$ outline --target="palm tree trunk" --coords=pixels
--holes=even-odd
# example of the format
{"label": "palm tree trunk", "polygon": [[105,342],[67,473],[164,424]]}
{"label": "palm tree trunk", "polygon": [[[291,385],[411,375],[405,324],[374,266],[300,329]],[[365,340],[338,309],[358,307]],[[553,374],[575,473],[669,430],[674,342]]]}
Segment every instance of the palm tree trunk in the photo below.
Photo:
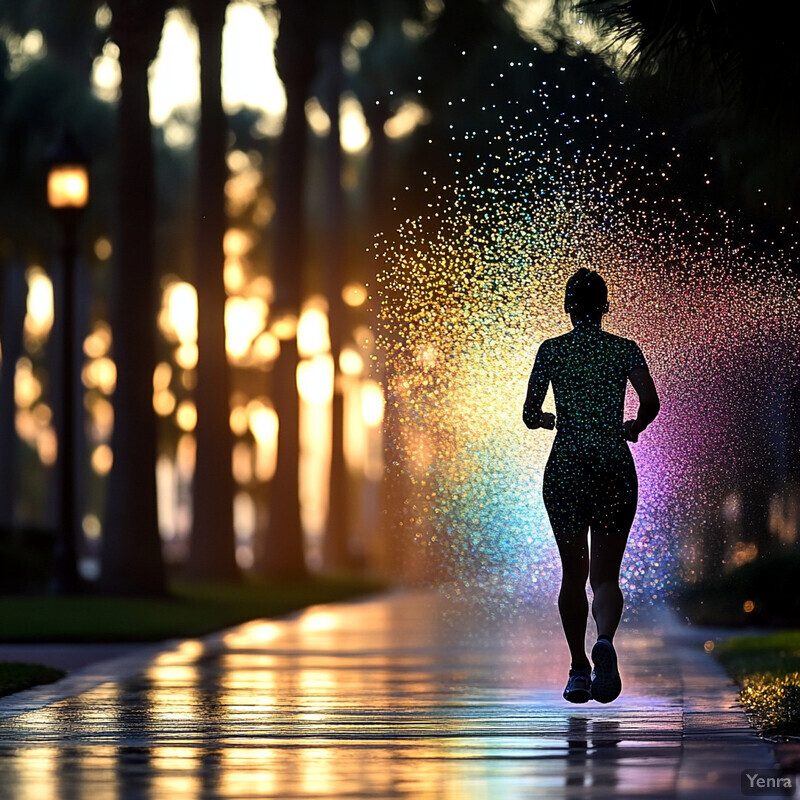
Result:
{"label": "palm tree trunk", "polygon": [[239,574],[235,559],[235,540],[233,526],[233,506],[234,484],[231,465],[233,440],[230,428],[229,368],[225,346],[225,301],[223,239],[226,227],[225,195],[227,123],[222,104],[221,87],[222,34],[227,0],[201,0],[192,4],[192,10],[199,32],[201,77],[201,116],[199,136],[199,167],[196,214],[195,280],[198,298],[197,424],[196,431],[197,451],[193,487],[193,531],[186,571],[193,578],[219,581],[236,580]]}
{"label": "palm tree trunk", "polygon": [[[299,315],[305,259],[305,238],[304,187],[307,161],[305,103],[315,70],[316,29],[316,3],[311,0],[290,0],[279,3],[281,15],[276,51],[277,68],[284,85],[287,100],[286,117],[280,143],[276,168],[276,211],[273,222],[275,300],[272,307],[275,318]],[[296,381],[298,358],[296,334],[281,341],[281,349],[273,370],[273,400],[279,423],[276,471],[270,485],[269,530],[258,567],[263,575],[281,579],[302,577],[307,573],[299,499],[299,398]]]}
{"label": "palm tree trunk", "polygon": [[329,328],[335,378],[332,406],[332,432],[329,489],[329,510],[323,551],[325,567],[336,570],[350,567],[348,519],[349,503],[349,477],[344,454],[344,403],[342,382],[339,370],[339,358],[345,335],[344,309],[341,294],[344,282],[344,197],[342,189],[342,151],[340,141],[340,115],[339,108],[342,85],[341,39],[338,30],[329,30],[322,47],[322,60],[325,75],[324,106],[330,121],[324,164],[324,187],[326,222],[325,239],[327,290],[329,309]]}
{"label": "palm tree trunk", "polygon": [[103,540],[101,583],[103,591],[128,594],[159,594],[165,591],[164,569],[158,525],[155,474],[156,452],[156,422],[152,404],[152,380],[155,363],[156,276],[154,234],[154,160],[149,113],[148,68],[157,51],[164,9],[160,0],[117,0],[111,3],[114,22],[114,35],[119,46],[122,78],[119,112],[117,273],[116,278],[116,315],[114,353],[118,375],[115,396],[115,419],[113,439],[114,464],[110,478],[108,511]]}
{"label": "palm tree trunk", "polygon": [[15,367],[23,348],[23,329],[26,299],[25,279],[21,262],[15,259],[5,264],[3,269],[2,324],[2,363],[0,367],[0,528],[13,533],[15,522],[15,502],[18,479],[17,463],[18,439],[15,427],[15,416],[16,408],[14,391]]}

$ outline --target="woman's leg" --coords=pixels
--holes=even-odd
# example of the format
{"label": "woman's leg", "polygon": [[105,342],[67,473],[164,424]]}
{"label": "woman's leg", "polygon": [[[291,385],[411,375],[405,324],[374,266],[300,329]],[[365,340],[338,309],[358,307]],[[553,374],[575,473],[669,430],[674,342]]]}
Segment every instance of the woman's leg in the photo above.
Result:
{"label": "woman's leg", "polygon": [[562,578],[558,601],[558,607],[563,629],[570,652],[572,669],[583,670],[590,667],[585,648],[585,642],[588,608],[586,589],[590,563],[586,506],[586,485],[580,460],[567,457],[555,444],[544,472],[543,487],[543,499],[559,551],[562,570]]}
{"label": "woman's leg", "polygon": [[558,607],[562,625],[570,652],[572,669],[586,669],[590,667],[585,648],[585,642],[588,613],[588,602],[586,592],[586,584],[589,573],[589,553],[587,540],[588,526],[570,533],[559,531],[555,533],[560,555],[562,570],[562,578],[558,601]]}
{"label": "woman's leg", "polygon": [[590,572],[590,583],[593,591],[592,614],[596,623],[598,636],[602,636],[612,640],[621,619],[624,602],[619,583],[619,572],[627,541],[630,524],[626,529],[592,526],[592,548]]}
{"label": "woman's leg", "polygon": [[619,573],[630,530],[635,516],[638,496],[638,484],[632,460],[623,460],[618,470],[611,474],[606,482],[591,525],[591,549],[590,582],[593,592],[592,613],[596,623],[598,635],[612,640],[621,619],[624,603],[619,584]]}

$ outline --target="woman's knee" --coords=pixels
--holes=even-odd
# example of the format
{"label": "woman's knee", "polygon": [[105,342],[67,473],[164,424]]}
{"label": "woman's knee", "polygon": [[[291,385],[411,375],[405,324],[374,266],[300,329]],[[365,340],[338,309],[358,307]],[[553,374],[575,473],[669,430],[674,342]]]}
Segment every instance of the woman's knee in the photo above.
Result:
{"label": "woman's knee", "polygon": [[585,587],[589,576],[589,566],[588,559],[574,561],[570,563],[562,561],[562,587],[565,583]]}
{"label": "woman's knee", "polygon": [[589,577],[589,580],[592,591],[596,594],[601,588],[606,591],[611,591],[615,590],[621,594],[621,590],[619,584],[619,573],[613,574],[596,574],[592,572]]}

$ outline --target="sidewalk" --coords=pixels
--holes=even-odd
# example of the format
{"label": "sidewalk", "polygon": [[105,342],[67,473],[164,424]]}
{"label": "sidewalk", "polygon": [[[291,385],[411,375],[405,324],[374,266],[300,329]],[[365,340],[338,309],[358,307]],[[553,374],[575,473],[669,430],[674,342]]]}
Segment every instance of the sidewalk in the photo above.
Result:
{"label": "sidewalk", "polygon": [[561,698],[567,667],[566,649],[552,608],[528,610],[510,621],[497,614],[501,607],[449,603],[435,592],[411,592],[355,603],[314,607],[290,619],[255,621],[210,637],[136,649],[78,670],[58,683],[0,700],[0,798],[123,800],[130,798],[397,798],[442,800],[542,798],[739,798],[741,770],[772,768],[771,748],[753,735],[735,700],[736,691],[690,629],[683,628],[664,610],[637,616],[617,637],[625,691],[619,700],[609,705],[568,705]]}

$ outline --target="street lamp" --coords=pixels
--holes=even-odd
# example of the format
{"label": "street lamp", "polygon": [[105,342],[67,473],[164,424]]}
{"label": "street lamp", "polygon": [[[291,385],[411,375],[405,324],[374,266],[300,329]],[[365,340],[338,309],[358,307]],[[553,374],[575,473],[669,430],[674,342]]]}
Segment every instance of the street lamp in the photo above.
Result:
{"label": "street lamp", "polygon": [[59,593],[73,592],[79,588],[77,565],[75,446],[75,384],[74,309],[75,301],[74,282],[77,253],[77,226],[79,218],[89,199],[89,183],[88,160],[70,132],[64,131],[48,153],[47,200],[61,227],[62,309],[62,417],[59,441],[60,483],[60,534],[56,551],[56,588]]}

